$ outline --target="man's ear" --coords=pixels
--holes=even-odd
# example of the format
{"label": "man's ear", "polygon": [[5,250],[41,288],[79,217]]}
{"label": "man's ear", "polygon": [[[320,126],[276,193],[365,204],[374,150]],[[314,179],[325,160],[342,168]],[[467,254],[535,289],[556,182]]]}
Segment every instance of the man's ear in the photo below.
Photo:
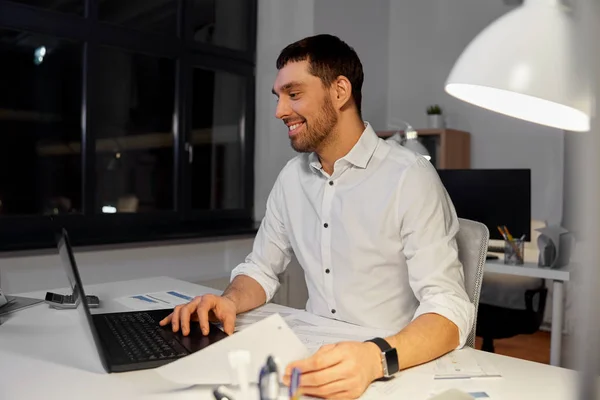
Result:
{"label": "man's ear", "polygon": [[334,104],[338,110],[346,107],[352,100],[352,85],[348,79],[345,76],[341,75],[334,81],[332,88],[334,92]]}

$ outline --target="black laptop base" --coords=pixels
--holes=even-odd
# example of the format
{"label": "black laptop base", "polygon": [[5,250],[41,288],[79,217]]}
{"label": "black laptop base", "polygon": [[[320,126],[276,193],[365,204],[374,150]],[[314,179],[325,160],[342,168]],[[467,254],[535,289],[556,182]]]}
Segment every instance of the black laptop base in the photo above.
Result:
{"label": "black laptop base", "polygon": [[187,355],[200,350],[228,336],[217,327],[210,324],[210,332],[205,337],[201,332],[198,321],[190,321],[190,333],[184,337],[181,332],[173,333],[170,324],[164,327],[159,326],[159,321],[171,313],[173,309],[142,311],[100,314],[93,314],[92,319],[101,341],[104,355],[109,372],[121,372],[153,368],[167,364]]}

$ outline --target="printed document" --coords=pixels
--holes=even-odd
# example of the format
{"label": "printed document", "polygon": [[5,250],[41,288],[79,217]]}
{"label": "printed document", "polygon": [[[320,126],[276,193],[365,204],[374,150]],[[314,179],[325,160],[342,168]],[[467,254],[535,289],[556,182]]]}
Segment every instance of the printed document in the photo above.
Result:
{"label": "printed document", "polygon": [[394,331],[367,328],[314,315],[307,312],[297,312],[285,318],[286,322],[311,353],[316,352],[321,346],[345,341],[363,341],[376,337],[383,337],[391,335],[395,333]]}
{"label": "printed document", "polygon": [[463,349],[459,350],[455,350],[436,360],[434,366],[434,379],[459,379],[480,378],[501,377],[501,375],[491,362],[482,357],[476,357],[476,354],[469,349]]}
{"label": "printed document", "polygon": [[178,290],[169,290],[169,291],[140,294],[118,298],[114,300],[130,309],[138,311],[144,310],[173,308],[178,305],[187,303],[192,300],[194,296]]}

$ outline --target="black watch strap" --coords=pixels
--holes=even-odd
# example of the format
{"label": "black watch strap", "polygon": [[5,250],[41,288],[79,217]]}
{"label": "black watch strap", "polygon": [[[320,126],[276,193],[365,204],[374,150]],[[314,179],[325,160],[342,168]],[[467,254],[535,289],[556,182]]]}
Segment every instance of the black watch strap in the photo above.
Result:
{"label": "black watch strap", "polygon": [[389,377],[399,371],[399,364],[398,355],[396,349],[390,346],[390,345],[386,340],[382,338],[377,337],[368,340],[365,342],[371,342],[376,344],[380,348],[381,352],[385,355],[385,359],[387,366],[387,374],[384,373],[384,375]]}
{"label": "black watch strap", "polygon": [[372,342],[374,343],[380,348],[381,352],[385,352],[391,349],[392,348],[386,340],[382,338],[378,337],[375,338],[373,338],[366,341],[368,342]]}

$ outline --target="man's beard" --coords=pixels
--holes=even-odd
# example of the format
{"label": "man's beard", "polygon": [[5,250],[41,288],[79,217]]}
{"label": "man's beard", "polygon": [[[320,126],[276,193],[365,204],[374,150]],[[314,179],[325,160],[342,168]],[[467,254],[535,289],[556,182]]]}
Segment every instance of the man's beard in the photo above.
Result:
{"label": "man's beard", "polygon": [[328,141],[332,139],[332,132],[338,121],[338,117],[333,106],[331,99],[325,94],[322,110],[310,124],[305,120],[304,132],[302,132],[295,137],[291,137],[291,144],[294,150],[301,153],[315,151]]}

